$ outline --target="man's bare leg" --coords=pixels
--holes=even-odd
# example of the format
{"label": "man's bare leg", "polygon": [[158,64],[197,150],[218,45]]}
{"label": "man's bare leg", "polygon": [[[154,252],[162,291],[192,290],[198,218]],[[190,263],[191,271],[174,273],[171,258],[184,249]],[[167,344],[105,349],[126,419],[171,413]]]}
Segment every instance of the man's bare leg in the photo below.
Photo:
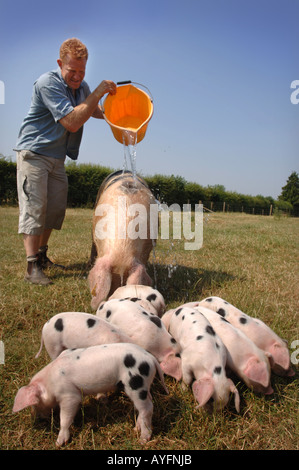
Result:
{"label": "man's bare leg", "polygon": [[26,253],[26,256],[33,256],[37,254],[40,247],[44,246],[48,244],[48,241],[52,231],[52,229],[48,229],[44,231],[42,235],[33,235],[23,234],[24,245]]}

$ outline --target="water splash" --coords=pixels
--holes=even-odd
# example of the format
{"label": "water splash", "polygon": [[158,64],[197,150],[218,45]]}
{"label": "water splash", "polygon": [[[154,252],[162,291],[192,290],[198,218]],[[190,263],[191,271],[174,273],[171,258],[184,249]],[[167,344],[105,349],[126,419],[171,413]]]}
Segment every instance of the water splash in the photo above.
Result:
{"label": "water splash", "polygon": [[153,238],[152,240],[152,263],[153,267],[154,283],[154,288],[157,289],[158,289],[157,280],[157,275],[156,258],[156,251],[155,253],[156,242]]}
{"label": "water splash", "polygon": [[132,172],[133,178],[136,184],[136,176],[137,172],[136,167],[137,143],[137,133],[132,131],[125,131],[124,129],[123,133],[123,137],[124,157],[124,170],[129,170],[128,165],[128,161],[130,164],[130,169]]}

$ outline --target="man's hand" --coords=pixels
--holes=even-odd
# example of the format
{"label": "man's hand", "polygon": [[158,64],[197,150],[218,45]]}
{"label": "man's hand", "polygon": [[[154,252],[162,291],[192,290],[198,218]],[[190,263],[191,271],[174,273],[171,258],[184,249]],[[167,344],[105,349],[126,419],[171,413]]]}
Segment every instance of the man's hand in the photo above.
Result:
{"label": "man's hand", "polygon": [[109,93],[113,95],[116,94],[116,84],[112,81],[107,80],[103,80],[98,86],[95,91],[99,94],[99,99],[100,99],[105,95],[103,94]]}

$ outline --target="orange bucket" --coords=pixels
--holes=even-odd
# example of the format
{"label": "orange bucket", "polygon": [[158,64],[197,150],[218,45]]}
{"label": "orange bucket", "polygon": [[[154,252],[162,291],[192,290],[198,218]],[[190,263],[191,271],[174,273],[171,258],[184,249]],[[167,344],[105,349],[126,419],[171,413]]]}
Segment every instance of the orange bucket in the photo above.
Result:
{"label": "orange bucket", "polygon": [[108,94],[105,99],[102,105],[103,114],[106,121],[110,126],[113,134],[117,141],[126,145],[133,145],[139,142],[144,138],[148,125],[153,113],[153,100],[146,92],[135,86],[130,82],[118,82],[117,90],[115,95]]}

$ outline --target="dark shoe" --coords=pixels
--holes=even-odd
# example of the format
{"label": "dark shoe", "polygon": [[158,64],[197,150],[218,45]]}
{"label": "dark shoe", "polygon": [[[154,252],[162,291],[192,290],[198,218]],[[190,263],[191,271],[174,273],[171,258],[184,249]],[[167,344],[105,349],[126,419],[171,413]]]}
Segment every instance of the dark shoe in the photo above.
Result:
{"label": "dark shoe", "polygon": [[43,272],[42,269],[41,264],[40,264],[38,255],[34,257],[27,258],[27,271],[26,271],[24,279],[28,282],[35,284],[42,285],[48,285],[53,283],[46,276]]}
{"label": "dark shoe", "polygon": [[52,262],[47,256],[48,245],[42,247],[41,248],[40,246],[38,255],[39,257],[39,261],[43,270],[44,269],[51,267],[56,267],[64,269],[66,268],[62,265],[57,264]]}

